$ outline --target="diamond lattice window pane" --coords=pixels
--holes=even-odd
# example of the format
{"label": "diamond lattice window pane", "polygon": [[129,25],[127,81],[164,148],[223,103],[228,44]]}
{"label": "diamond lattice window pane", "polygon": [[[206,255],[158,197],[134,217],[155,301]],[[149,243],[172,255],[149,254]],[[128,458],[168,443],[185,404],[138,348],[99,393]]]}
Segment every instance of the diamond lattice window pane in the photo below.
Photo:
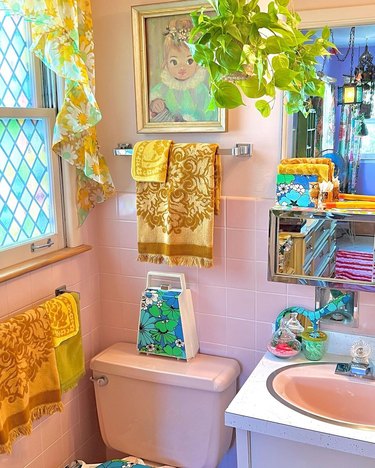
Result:
{"label": "diamond lattice window pane", "polygon": [[54,232],[54,227],[50,222],[53,218],[51,199],[51,182],[48,174],[50,173],[45,141],[46,141],[45,121],[41,119],[2,119],[0,127],[0,165],[3,169],[0,174],[0,249],[7,248],[21,242],[29,241],[38,237],[50,235]]}
{"label": "diamond lattice window pane", "polygon": [[25,23],[22,17],[11,15],[7,15],[5,11],[0,10],[0,68],[1,72],[0,87],[0,107],[32,107],[32,97],[30,77],[28,47],[27,45]]}

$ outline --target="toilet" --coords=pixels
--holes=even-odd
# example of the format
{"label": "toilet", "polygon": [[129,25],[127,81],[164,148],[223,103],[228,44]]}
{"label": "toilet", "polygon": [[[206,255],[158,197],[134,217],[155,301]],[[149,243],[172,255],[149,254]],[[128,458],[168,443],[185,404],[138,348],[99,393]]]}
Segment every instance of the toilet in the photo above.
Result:
{"label": "toilet", "polygon": [[92,359],[90,366],[93,372],[97,410],[102,438],[107,447],[144,460],[152,466],[169,465],[174,467],[195,468],[216,468],[230,445],[232,436],[232,428],[224,426],[224,412],[235,395],[236,389],[236,379],[240,372],[239,365],[235,359],[199,354],[187,362],[159,356],[139,354],[134,344],[117,343],[103,351]]}

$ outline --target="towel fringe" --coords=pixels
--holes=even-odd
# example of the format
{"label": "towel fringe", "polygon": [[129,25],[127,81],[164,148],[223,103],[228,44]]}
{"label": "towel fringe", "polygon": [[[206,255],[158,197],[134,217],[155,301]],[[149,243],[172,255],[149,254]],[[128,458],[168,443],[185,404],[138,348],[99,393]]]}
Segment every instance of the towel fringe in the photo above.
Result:
{"label": "towel fringe", "polygon": [[25,423],[19,426],[14,428],[9,431],[8,441],[4,444],[0,444],[0,455],[5,453],[10,454],[12,450],[13,441],[20,436],[30,435],[32,431],[32,422],[46,415],[51,415],[57,412],[63,412],[63,402],[56,403],[46,404],[33,408],[30,412],[30,419]]}
{"label": "towel fringe", "polygon": [[213,260],[207,258],[188,256],[167,256],[160,254],[139,254],[137,260],[141,262],[148,262],[157,264],[161,264],[163,263],[171,266],[175,266],[200,267],[209,268],[213,267]]}

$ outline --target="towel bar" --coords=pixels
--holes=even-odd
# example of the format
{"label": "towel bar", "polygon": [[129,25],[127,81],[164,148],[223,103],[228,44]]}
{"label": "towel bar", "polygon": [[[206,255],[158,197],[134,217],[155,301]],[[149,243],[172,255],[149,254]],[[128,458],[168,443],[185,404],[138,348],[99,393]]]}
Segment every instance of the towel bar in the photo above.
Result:
{"label": "towel bar", "polygon": [[[219,149],[219,155],[230,155],[238,157],[252,157],[252,144],[246,143],[237,143],[235,147],[228,149]],[[133,149],[131,144],[127,143],[120,143],[113,151],[114,156],[131,156],[133,153]]]}
{"label": "towel bar", "polygon": [[66,285],[62,285],[62,286],[56,288],[55,291],[55,297],[56,297],[62,294],[67,293],[71,293],[73,292],[79,295],[77,296],[80,296],[80,293],[77,291],[69,291],[66,289]]}

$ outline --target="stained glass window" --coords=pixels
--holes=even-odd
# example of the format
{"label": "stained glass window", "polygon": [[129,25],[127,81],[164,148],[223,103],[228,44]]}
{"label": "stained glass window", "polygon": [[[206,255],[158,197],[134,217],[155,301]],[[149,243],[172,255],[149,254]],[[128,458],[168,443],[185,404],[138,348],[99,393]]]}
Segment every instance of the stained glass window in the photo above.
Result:
{"label": "stained glass window", "polygon": [[0,107],[30,107],[32,104],[32,94],[30,77],[29,54],[27,44],[27,37],[25,25],[23,18],[18,16],[7,15],[4,11],[0,10],[0,68],[1,72],[0,77]]}
{"label": "stained glass window", "polygon": [[[39,97],[53,93],[49,86],[43,86],[35,61],[30,58],[28,28],[22,17],[9,15],[0,9],[0,185],[0,250],[1,254],[0,267],[25,260],[28,255],[34,256],[44,252],[30,250],[31,243],[44,244],[50,238],[57,243],[56,202],[59,196],[57,157],[51,154],[51,129],[55,116],[55,110],[45,109]],[[12,261],[4,260],[8,254],[12,257]],[[57,240],[62,248],[61,240]],[[39,86],[40,92],[35,92]]]}

